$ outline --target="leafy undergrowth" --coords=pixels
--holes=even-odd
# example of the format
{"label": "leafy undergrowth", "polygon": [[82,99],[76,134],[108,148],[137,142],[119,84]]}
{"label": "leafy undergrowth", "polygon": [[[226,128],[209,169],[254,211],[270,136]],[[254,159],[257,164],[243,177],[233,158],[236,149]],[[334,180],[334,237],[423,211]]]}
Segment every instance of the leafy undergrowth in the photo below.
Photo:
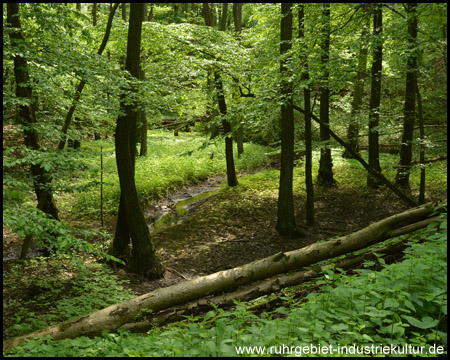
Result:
{"label": "leafy undergrowth", "polygon": [[[113,230],[114,216],[117,213],[120,193],[113,140],[84,141],[81,148],[77,150],[69,150],[62,155],[56,151],[48,170],[59,169],[53,179],[54,195],[61,218],[72,226],[52,220],[42,212],[36,210],[35,196],[26,182],[30,182],[27,176],[14,174],[14,168],[37,156],[24,151],[28,155],[20,158],[8,158],[7,180],[3,188],[5,196],[3,222],[9,229],[20,237],[29,236],[38,240],[40,244],[58,253],[72,254],[72,248],[84,252],[90,252],[111,259],[98,248],[98,240],[95,248],[88,242],[81,239],[109,238],[107,233],[92,230]],[[143,204],[148,200],[162,197],[171,191],[189,184],[197,183],[216,175],[226,173],[224,141],[219,139],[214,142],[208,142],[205,137],[197,133],[181,133],[176,138],[172,132],[154,130],[148,132],[149,151],[147,156],[136,158],[136,185],[138,193]],[[245,142],[245,153],[239,158],[235,156],[236,168],[238,172],[246,172],[265,166],[269,162],[267,154],[272,148]],[[105,227],[100,227],[100,189],[101,153],[103,158],[103,213],[105,217]],[[20,244],[11,244],[10,258],[17,258]],[[78,229],[91,230],[86,232]]]}
{"label": "leafy undergrowth", "polygon": [[[249,304],[237,302],[234,311],[225,311],[218,308],[201,317],[190,317],[185,321],[155,328],[144,334],[134,334],[124,331],[104,333],[102,337],[89,338],[83,337],[58,341],[39,339],[21,344],[4,355],[17,356],[231,356],[309,355],[304,348],[314,351],[335,351],[331,356],[348,356],[347,352],[357,348],[364,352],[357,355],[405,356],[411,353],[426,356],[431,346],[432,355],[446,353],[447,338],[447,225],[446,215],[438,224],[432,223],[427,229],[417,232],[402,262],[387,265],[379,258],[382,268],[378,273],[368,268],[374,264],[368,261],[363,269],[357,270],[358,275],[345,275],[338,270],[327,271],[322,278],[312,283],[321,285],[320,292],[311,292],[307,297],[308,302],[298,303],[293,300],[294,296],[283,297],[286,305],[258,316],[250,310]],[[290,288],[288,292],[295,294],[297,288]]]}
{"label": "leafy undergrowth", "polygon": [[[154,199],[165,195],[172,190],[191,184],[200,182],[212,176],[226,173],[226,166],[224,144],[224,140],[219,140],[209,143],[204,136],[196,133],[182,133],[175,137],[172,132],[153,130],[148,133],[148,143],[149,149],[147,157],[136,157],[135,179],[137,191],[142,201],[146,199]],[[76,216],[85,215],[99,217],[100,211],[100,151],[102,146],[103,160],[103,205],[106,213],[117,213],[120,194],[120,190],[115,157],[113,141],[102,140],[86,142],[81,149],[85,156],[85,163],[95,169],[89,173],[85,171],[74,173],[63,181],[75,182],[82,186],[94,184],[89,191],[78,194],[74,202],[71,210]],[[271,148],[246,142],[244,154],[240,158],[235,154],[236,171],[242,172],[256,169],[268,164],[268,158],[266,153],[272,150]]]}
{"label": "leafy undergrowth", "polygon": [[8,337],[19,336],[44,327],[55,324],[80,315],[86,314],[125,300],[132,297],[123,285],[125,281],[117,278],[107,266],[92,262],[92,259],[84,259],[85,263],[83,267],[73,261],[73,257],[57,255],[48,258],[40,257],[33,258],[25,262],[18,262],[6,268],[3,274],[3,324],[5,332]]}

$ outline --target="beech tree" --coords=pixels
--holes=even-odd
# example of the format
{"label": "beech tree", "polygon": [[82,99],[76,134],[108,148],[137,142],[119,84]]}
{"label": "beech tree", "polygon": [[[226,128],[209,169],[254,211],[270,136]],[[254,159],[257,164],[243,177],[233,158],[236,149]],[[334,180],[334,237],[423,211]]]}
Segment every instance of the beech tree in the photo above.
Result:
{"label": "beech tree", "polygon": [[[81,94],[86,84],[86,80],[82,79],[77,86],[73,102],[67,114],[61,131],[64,135],[66,134],[71,122],[73,115],[80,100]],[[103,52],[107,44],[111,30],[114,15],[119,3],[116,3],[112,8],[110,12],[105,33],[101,44],[97,52],[98,55],[102,55]],[[66,142],[65,136],[60,141],[58,147],[60,150],[64,149]],[[96,14],[96,4],[94,2],[93,7],[93,15]],[[94,21],[96,21],[96,15],[94,17]]]}
{"label": "beech tree", "polygon": [[[369,166],[378,172],[381,172],[381,168],[379,160],[379,122],[381,95],[382,62],[383,48],[381,35],[382,35],[382,3],[379,3],[374,4],[373,17],[373,60],[371,74],[370,112],[369,113],[369,132],[368,136],[369,148]],[[376,177],[369,173],[367,177],[367,185],[371,188],[378,188],[381,184]]]}
{"label": "beech tree", "polygon": [[[354,82],[352,106],[351,108],[350,121],[347,131],[347,143],[354,152],[359,152],[359,145],[358,138],[360,125],[360,114],[363,97],[365,79],[367,74],[366,73],[368,49],[368,39],[370,25],[368,21],[363,21],[363,28],[361,33],[357,69]],[[369,20],[370,13],[367,10],[369,5],[364,4],[363,10],[365,19]],[[342,156],[345,158],[351,158],[352,156],[346,149]]]}
{"label": "beech tree", "polygon": [[[26,146],[34,150],[41,150],[41,142],[40,137],[35,127],[37,124],[32,93],[32,89],[29,81],[28,66],[27,60],[19,53],[14,55],[14,72],[16,84],[16,97],[21,100],[18,110],[18,118],[19,122],[24,128],[24,141]],[[51,175],[41,165],[31,163],[31,170],[33,177],[33,183],[38,202],[38,208],[53,217],[54,219],[59,220],[58,210],[54,201],[51,186]],[[9,34],[12,45],[17,46],[23,46],[25,41],[21,27],[21,22],[19,9],[20,3],[7,3],[7,23],[14,29]]]}
{"label": "beech tree", "polygon": [[288,59],[286,57],[292,46],[292,3],[281,3],[281,34],[280,51],[281,59],[280,63],[281,81],[280,89],[281,93],[281,160],[280,179],[278,203],[278,213],[276,229],[280,235],[284,236],[294,234],[296,226],[294,213],[293,192],[292,186],[293,182],[294,139],[294,115],[292,103],[292,96],[293,91],[292,84],[289,80],[289,72],[287,68]]}
{"label": "beech tree", "polygon": [[[115,141],[116,159],[119,177],[121,193],[119,209],[113,246],[113,255],[120,258],[124,258],[131,238],[132,246],[132,251],[130,269],[134,272],[150,278],[156,278],[162,275],[162,267],[158,260],[151,240],[149,231],[137,194],[134,176],[134,169],[136,146],[136,129],[137,107],[135,100],[131,103],[124,95],[121,100],[121,107],[123,115],[118,116]],[[143,12],[144,8],[143,3],[131,3],[130,8],[130,15],[127,45],[126,70],[134,77],[138,79],[140,75],[140,49]]]}
{"label": "beech tree", "polygon": [[[233,152],[233,140],[231,134],[232,131],[231,124],[227,117],[227,109],[224,91],[223,81],[218,68],[211,70],[214,75],[214,84],[216,91],[220,114],[222,115],[222,125],[225,135],[225,145],[227,173],[227,184],[232,187],[237,186],[238,182],[237,181],[235,166]],[[203,3],[203,14],[206,26],[214,27],[214,19],[212,11],[208,3]],[[218,128],[213,132],[218,135]],[[223,11],[227,11],[225,5]]]}
{"label": "beech tree", "polygon": [[[237,40],[239,40],[241,35],[242,27],[242,3],[233,3],[233,17],[235,29],[234,29]],[[243,153],[244,151],[243,142],[244,129],[241,123],[240,126],[237,127],[236,132],[236,139],[238,155],[240,157]]]}
{"label": "beech tree", "polygon": [[413,135],[415,120],[415,101],[416,89],[414,77],[417,71],[417,37],[418,27],[416,10],[417,8],[417,3],[408,3],[406,7],[407,11],[408,41],[408,53],[407,62],[406,81],[403,126],[403,132],[400,153],[400,159],[396,179],[396,185],[405,189],[410,190],[410,186],[409,181],[412,156]]}
{"label": "beech tree", "polygon": [[[328,81],[329,83],[329,64],[330,42],[331,23],[330,16],[330,3],[324,3],[322,12],[323,24],[323,30],[321,35],[322,39],[321,46],[321,62],[323,75],[321,79],[320,92],[320,118],[323,123],[329,124],[329,107],[330,91]],[[320,151],[320,165],[318,175],[318,184],[327,187],[333,186],[336,182],[333,177],[332,166],[333,168],[331,150],[329,146],[330,136],[327,127],[320,125],[320,139],[323,144]]]}
{"label": "beech tree", "polygon": [[[312,143],[311,118],[310,93],[311,93],[309,84],[307,83],[304,88],[304,103],[305,139],[305,172],[306,194],[306,224],[311,227],[314,223],[314,190],[312,178]],[[305,9],[304,5],[300,4],[298,12],[298,39],[299,37],[302,52],[301,54],[301,58],[303,69],[301,80],[308,82],[309,80],[309,76],[306,43],[304,40],[305,34]]]}

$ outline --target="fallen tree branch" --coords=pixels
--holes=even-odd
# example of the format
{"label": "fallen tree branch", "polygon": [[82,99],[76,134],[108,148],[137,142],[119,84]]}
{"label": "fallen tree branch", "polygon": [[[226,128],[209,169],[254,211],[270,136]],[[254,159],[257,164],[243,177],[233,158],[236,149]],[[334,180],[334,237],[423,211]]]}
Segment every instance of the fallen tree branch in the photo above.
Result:
{"label": "fallen tree branch", "polygon": [[[129,330],[135,332],[147,331],[156,325],[164,325],[164,324],[185,319],[185,316],[196,315],[210,310],[215,308],[211,304],[219,306],[223,309],[234,306],[234,300],[247,301],[279,291],[283,288],[301,284],[319,276],[328,269],[332,269],[339,268],[345,270],[351,269],[356,267],[367,260],[378,260],[375,254],[384,254],[384,257],[399,254],[406,248],[408,239],[406,239],[394,244],[377,249],[355,256],[343,259],[333,264],[324,265],[313,269],[299,271],[288,274],[284,274],[264,280],[253,285],[236,291],[216,296],[205,298],[178,306],[163,310],[155,314],[150,314],[143,320],[136,322],[123,325],[121,329]],[[389,232],[385,235],[386,239],[395,237],[409,233],[425,227],[442,216],[436,216],[398,229]]]}
{"label": "fallen tree branch", "polygon": [[265,295],[280,291],[283,288],[298,285],[318,277],[326,270],[338,268],[345,270],[357,267],[365,261],[370,260],[378,260],[375,254],[384,254],[384,256],[401,253],[406,247],[407,239],[394,244],[352,257],[344,259],[334,264],[328,264],[312,269],[294,272],[289,274],[284,274],[259,282],[254,285],[229,293],[208,298],[203,298],[199,300],[161,311],[156,314],[151,314],[141,321],[123,325],[121,329],[129,330],[135,332],[141,332],[149,330],[156,325],[163,325],[171,322],[183,320],[186,316],[195,315],[214,309],[212,305],[219,306],[223,309],[235,306],[234,301],[249,301]]}
{"label": "fallen tree branch", "polygon": [[[447,158],[447,154],[442,155],[438,156],[437,156],[433,158],[425,158],[423,162],[424,164],[429,163],[435,162],[437,161],[446,160]],[[421,161],[419,160],[415,160],[411,162],[411,165],[414,165],[421,164]]]}
{"label": "fallen tree branch", "polygon": [[100,335],[103,330],[110,330],[117,329],[125,324],[134,322],[143,310],[150,310],[154,312],[191,301],[209,295],[231,290],[283,273],[302,268],[319,262],[355,251],[385,240],[387,235],[392,231],[426,219],[433,212],[433,204],[426,204],[386,218],[356,232],[339,238],[321,243],[315,243],[303,248],[285,253],[281,253],[231,269],[218,272],[191,280],[178,283],[172,286],[157,289],[151,292],[108,307],[95,312],[48,327],[23,336],[8,340],[4,342],[4,349],[9,349],[30,338],[48,336],[53,340],[86,336]]}
{"label": "fallen tree branch", "polygon": [[[367,171],[378,179],[390,189],[399,197],[409,205],[412,206],[417,206],[417,203],[391,183],[384,175],[374,169],[367,163],[341,139],[330,129],[329,125],[324,123],[318,118],[313,114],[311,112],[311,117],[322,126],[326,127],[330,135],[351,154],[354,158],[360,162]],[[298,111],[304,113],[303,109],[293,104],[293,108]]]}

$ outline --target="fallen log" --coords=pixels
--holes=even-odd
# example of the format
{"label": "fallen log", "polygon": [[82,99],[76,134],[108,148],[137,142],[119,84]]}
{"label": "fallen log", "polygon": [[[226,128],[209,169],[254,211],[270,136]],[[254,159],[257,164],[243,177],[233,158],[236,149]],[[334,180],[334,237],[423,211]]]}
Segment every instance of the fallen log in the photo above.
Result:
{"label": "fallen log", "polygon": [[[399,154],[400,150],[400,144],[379,144],[379,152],[384,153],[392,154],[395,155]],[[360,145],[359,148],[361,150],[368,150],[369,146],[367,145]]]}
{"label": "fallen log", "polygon": [[[351,257],[343,259],[333,264],[322,265],[316,268],[278,275],[274,277],[260,281],[253,285],[225,294],[209,297],[205,297],[198,300],[159,311],[160,312],[150,314],[140,321],[123,325],[119,328],[136,332],[140,332],[147,331],[156,325],[163,325],[167,323],[183,320],[187,316],[194,315],[214,309],[211,304],[225,308],[234,306],[234,300],[247,301],[279,291],[283,288],[290,286],[298,285],[320,276],[325,270],[339,268],[345,270],[355,268],[367,260],[377,260],[376,254],[384,254],[384,257],[401,254],[407,245],[408,239],[396,243]],[[442,216],[436,216],[389,232],[385,235],[386,239],[395,237],[415,231],[425,227],[432,222],[436,220]]]}
{"label": "fallen log", "polygon": [[4,350],[9,349],[30,338],[47,336],[53,340],[86,336],[100,335],[103,330],[110,330],[117,329],[125,324],[134,322],[143,310],[150,310],[154,312],[191,301],[205,296],[235,289],[239,287],[283,273],[314,264],[318,262],[355,251],[385,240],[387,235],[394,230],[400,230],[404,227],[427,219],[433,211],[433,204],[426,204],[386,218],[356,232],[339,238],[321,243],[316,243],[300,249],[284,253],[280,253],[231,269],[222,271],[173,285],[168,287],[157,289],[151,292],[123,302],[80,317],[68,320],[62,323],[45,328],[23,336],[8,340],[4,342]]}
{"label": "fallen log", "polygon": [[397,243],[352,257],[344,259],[333,264],[329,264],[317,267],[312,269],[299,271],[288,274],[284,274],[258,282],[254,285],[226,294],[205,298],[175,307],[163,310],[155,314],[150,314],[140,321],[123,325],[120,329],[136,332],[142,332],[147,331],[156,325],[163,325],[167,323],[183,320],[187,316],[196,315],[214,309],[213,304],[224,309],[235,306],[234,301],[249,301],[265,295],[277,292],[286,287],[298,285],[318,277],[326,270],[339,268],[345,270],[351,269],[356,267],[368,260],[378,260],[375,254],[384,254],[384,257],[399,254],[406,248],[407,239]]}
{"label": "fallen log", "polygon": [[[425,158],[423,162],[424,164],[429,163],[435,162],[438,161],[446,160],[447,158],[447,154],[442,155],[438,156],[437,156],[433,158]],[[415,160],[411,162],[411,165],[416,165],[421,163],[421,161],[419,160]]]}

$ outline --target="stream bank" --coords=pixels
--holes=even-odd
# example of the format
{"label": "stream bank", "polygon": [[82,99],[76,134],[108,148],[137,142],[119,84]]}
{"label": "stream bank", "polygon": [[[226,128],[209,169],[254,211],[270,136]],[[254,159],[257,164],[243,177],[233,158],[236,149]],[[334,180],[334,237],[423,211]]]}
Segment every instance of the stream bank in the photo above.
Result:
{"label": "stream bank", "polygon": [[[135,295],[141,295],[157,288],[171,285],[181,281],[235,267],[281,252],[291,251],[331,237],[348,234],[383,218],[405,210],[406,206],[386,191],[368,192],[365,188],[341,186],[330,189],[315,188],[316,225],[306,230],[304,237],[282,237],[275,231],[277,208],[277,185],[263,178],[251,177],[249,183],[232,188],[225,187],[213,195],[201,200],[180,223],[176,223],[161,232],[152,233],[152,241],[158,254],[167,270],[162,279],[150,281],[122,270],[118,273],[122,279],[131,280],[128,286]],[[303,224],[305,215],[305,197],[304,190],[299,190],[294,197],[294,202],[297,224]]]}

